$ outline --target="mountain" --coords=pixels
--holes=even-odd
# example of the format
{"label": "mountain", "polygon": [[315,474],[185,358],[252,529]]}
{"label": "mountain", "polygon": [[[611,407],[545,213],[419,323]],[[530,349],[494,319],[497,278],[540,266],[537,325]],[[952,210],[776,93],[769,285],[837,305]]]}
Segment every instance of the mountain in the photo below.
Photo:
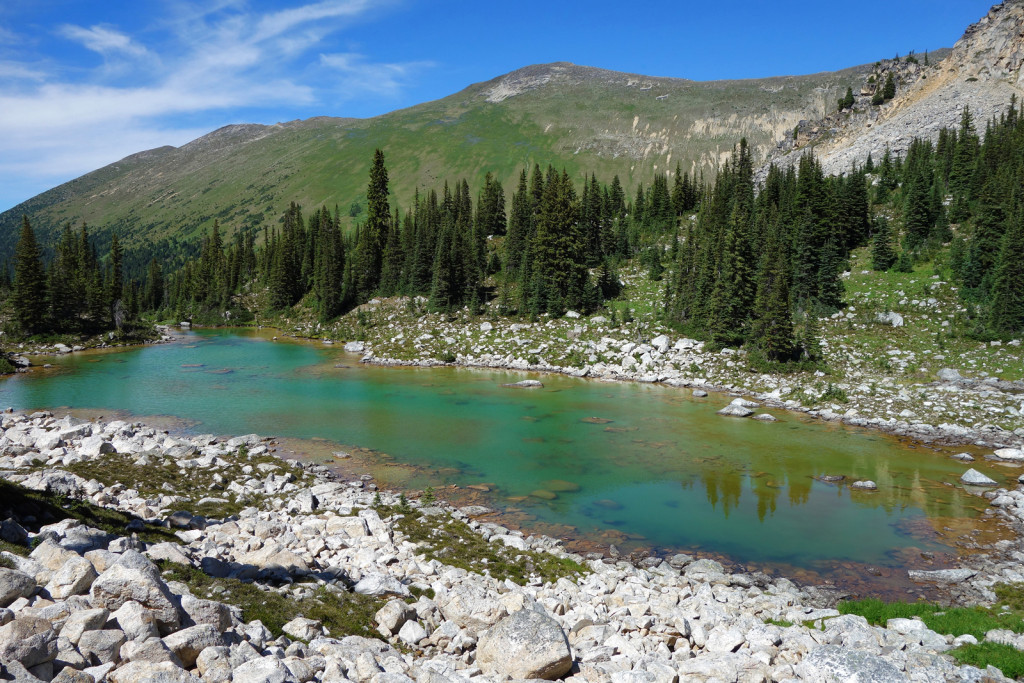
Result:
{"label": "mountain", "polygon": [[[914,137],[937,139],[939,131],[944,127],[955,128],[959,125],[964,106],[969,105],[979,132],[983,134],[986,120],[1001,115],[1014,95],[1020,100],[1024,93],[1024,0],[1008,0],[991,8],[987,15],[968,28],[946,57],[928,66],[903,63],[898,66],[899,93],[894,100],[881,108],[869,107],[869,89],[864,90],[854,111],[842,117],[834,117],[818,126],[830,132],[812,145],[827,172],[843,172],[854,162],[864,162],[869,152],[877,162],[887,146],[893,153],[904,155]],[[775,158],[782,163],[793,163],[799,154],[787,149],[787,153]],[[889,62],[875,67],[879,77],[894,66]]]}
{"label": "mountain", "polygon": [[686,172],[713,171],[744,135],[760,160],[784,133],[802,120],[822,116],[849,87],[861,83],[870,66],[829,73],[751,80],[703,82],[620,73],[563,63],[529,66],[444,98],[365,120],[321,117],[271,125],[226,126],[179,148],[164,147],[136,154],[41,194],[0,215],[0,259],[11,254],[23,213],[29,215],[43,243],[49,244],[63,224],[87,222],[102,244],[114,230],[127,245],[158,254],[177,250],[177,242],[193,240],[217,218],[227,232],[274,225],[292,200],[308,208],[338,205],[345,216],[354,202],[363,203],[370,161],[375,147],[384,149],[392,183],[392,205],[408,206],[417,187],[436,188],[465,176],[476,187],[486,172],[493,172],[510,195],[522,166],[536,163],[566,168],[576,178],[593,171],[605,182],[617,173],[627,188],[650,183],[654,173],[674,170],[678,161]]}

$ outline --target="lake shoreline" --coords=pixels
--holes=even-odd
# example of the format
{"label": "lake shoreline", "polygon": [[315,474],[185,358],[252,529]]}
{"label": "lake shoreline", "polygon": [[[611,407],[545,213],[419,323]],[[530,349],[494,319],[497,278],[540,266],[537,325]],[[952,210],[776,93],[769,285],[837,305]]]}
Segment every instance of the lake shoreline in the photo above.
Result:
{"label": "lake shoreline", "polygon": [[[489,366],[468,366],[460,363],[456,364],[445,364],[432,360],[427,359],[429,361],[419,364],[406,362],[398,363],[392,363],[388,362],[382,364],[390,365],[394,365],[398,364],[403,365],[409,365],[417,367],[434,367],[443,366],[468,367],[472,369],[489,370],[507,370],[515,372],[522,372],[523,368],[513,367],[499,367],[497,368]],[[720,560],[726,560],[733,563],[738,561],[728,556],[711,552],[706,554]],[[618,377],[617,381],[638,381],[636,378],[622,377]],[[650,548],[655,548],[659,547],[657,543],[653,541],[650,541],[644,544]],[[966,551],[957,548],[956,552],[961,556],[969,552],[974,552],[974,549]],[[273,329],[267,329],[260,336],[267,335],[269,338],[275,330]],[[183,429],[187,431],[190,429],[195,432],[195,427],[183,426]],[[771,406],[785,410],[790,407],[783,405],[781,406]],[[719,418],[711,417],[712,421],[718,419],[725,420],[732,419],[723,417]],[[303,343],[314,344],[315,340],[304,340]],[[562,375],[572,376],[572,373],[568,373],[563,371],[558,373]],[[600,548],[599,550],[603,553],[609,552],[606,548]],[[809,417],[821,419],[817,416],[816,416],[812,412]],[[796,411],[796,414],[808,414],[804,411]],[[721,387],[712,387],[709,385],[703,385],[716,389],[725,389]],[[851,426],[863,428],[863,425],[851,425]],[[546,369],[531,369],[535,371],[543,371]],[[603,381],[600,379],[590,378],[596,381]],[[522,530],[526,530],[526,527],[518,527]],[[763,563],[767,565],[773,564],[770,562]],[[552,371],[549,367],[546,371],[550,372]],[[769,424],[766,428],[770,429],[772,428]],[[739,561],[739,565],[743,563],[743,561]],[[839,420],[834,420],[832,421],[839,422]],[[593,549],[596,551],[599,549],[595,548]],[[641,381],[643,383],[651,383]],[[616,543],[614,540],[612,544]],[[277,330],[280,334],[280,330]]]}
{"label": "lake shoreline", "polygon": [[[565,642],[561,676],[584,683],[608,680],[618,672],[670,672],[681,680],[746,679],[746,671],[762,680],[822,680],[827,670],[852,675],[866,666],[883,669],[890,678],[926,674],[929,680],[974,680],[982,671],[957,666],[943,654],[964,641],[933,632],[918,622],[896,619],[883,628],[832,609],[837,592],[814,587],[798,588],[785,578],[729,571],[715,561],[681,555],[638,567],[621,559],[588,560],[564,554],[556,540],[519,534],[505,527],[475,520],[471,509],[409,501],[369,485],[366,479],[335,478],[317,464],[298,467],[270,452],[274,444],[261,436],[170,438],[140,423],[60,421],[47,413],[3,415],[4,438],[10,443],[36,442],[63,433],[71,467],[101,467],[113,455],[102,444],[120,443],[127,465],[151,469],[163,461],[204,481],[240,467],[253,475],[233,478],[230,490],[251,505],[234,516],[194,518],[173,495],[210,496],[197,480],[185,492],[172,486],[165,501],[152,505],[124,486],[91,483],[62,469],[62,462],[49,462],[40,469],[34,446],[22,446],[22,456],[2,456],[4,476],[35,490],[53,490],[169,525],[179,543],[114,538],[103,555],[87,555],[99,564],[88,583],[58,583],[59,571],[38,564],[57,560],[81,565],[82,539],[98,536],[76,523],[46,526],[46,541],[27,559],[5,553],[18,572],[34,576],[29,593],[9,605],[16,624],[32,622],[57,632],[66,627],[59,606],[81,593],[98,609],[107,604],[109,588],[127,567],[146,575],[132,579],[172,599],[138,598],[160,618],[158,635],[182,659],[161,669],[208,671],[219,655],[242,681],[258,667],[274,667],[296,677],[296,667],[339,666],[344,673],[356,674],[356,652],[370,657],[354,680],[369,680],[383,668],[397,681],[423,680],[428,669],[450,681],[499,682],[519,671],[488,663],[487,641],[498,636],[505,621],[531,614],[561,631],[551,642]],[[385,642],[325,631],[320,621],[296,619],[283,626],[290,639],[272,641],[264,626],[234,606],[213,607],[231,598],[202,589],[203,583],[163,582],[143,557],[189,565],[216,580],[222,573],[243,573],[268,593],[303,601],[323,590],[342,597],[354,593],[379,597],[369,628],[377,627]],[[425,559],[423,542],[410,544],[403,518],[425,515],[433,529],[456,521],[482,537],[488,547],[538,558],[548,553],[577,563],[583,573],[575,578],[528,578],[522,585]],[[103,673],[155,665],[137,656],[112,661]],[[97,635],[132,637],[124,620]],[[400,598],[414,588],[422,593],[410,609]],[[979,585],[988,577],[975,575],[960,584]],[[120,482],[125,470],[100,470]],[[390,614],[403,604],[404,616],[396,622]],[[46,659],[7,658],[33,665]],[[236,648],[256,653],[235,659]],[[547,638],[531,627],[529,639]],[[168,611],[176,596],[179,612]],[[16,647],[3,637],[0,647]]]}

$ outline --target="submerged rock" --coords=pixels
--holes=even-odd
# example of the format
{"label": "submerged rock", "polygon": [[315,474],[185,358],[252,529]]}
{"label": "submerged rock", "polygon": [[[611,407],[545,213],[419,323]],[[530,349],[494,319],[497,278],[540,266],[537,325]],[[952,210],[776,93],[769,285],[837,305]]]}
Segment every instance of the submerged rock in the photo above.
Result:
{"label": "submerged rock", "polygon": [[859,480],[861,481],[856,481],[851,484],[851,488],[857,490],[861,490],[872,491],[877,490],[877,486],[875,482],[870,480]]}
{"label": "submerged rock", "polygon": [[998,486],[997,482],[985,475],[972,468],[971,468],[960,477],[960,481],[964,484],[969,486],[988,487],[993,487]]}
{"label": "submerged rock", "polygon": [[502,384],[503,387],[514,388],[543,388],[543,383],[538,380],[527,379],[529,380],[522,380],[518,382]]}
{"label": "submerged rock", "polygon": [[908,575],[911,580],[921,582],[952,583],[964,581],[972,577],[977,573],[973,570],[964,568],[958,569],[930,570],[909,570]]}
{"label": "submerged rock", "polygon": [[1012,462],[1024,462],[1024,449],[1016,448],[1003,448],[995,451],[993,455],[1000,460]]}
{"label": "submerged rock", "polygon": [[743,418],[748,417],[753,414],[754,411],[744,405],[748,402],[743,399],[736,399],[727,406],[718,411],[717,414],[725,416],[739,417]]}

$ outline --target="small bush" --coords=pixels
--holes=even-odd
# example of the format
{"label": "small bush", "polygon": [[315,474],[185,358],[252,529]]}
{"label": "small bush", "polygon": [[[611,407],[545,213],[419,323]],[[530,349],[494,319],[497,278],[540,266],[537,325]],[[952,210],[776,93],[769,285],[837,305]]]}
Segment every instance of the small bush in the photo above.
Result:
{"label": "small bush", "polygon": [[841,403],[847,403],[849,399],[847,392],[843,389],[830,383],[821,397],[821,401],[833,401]]}

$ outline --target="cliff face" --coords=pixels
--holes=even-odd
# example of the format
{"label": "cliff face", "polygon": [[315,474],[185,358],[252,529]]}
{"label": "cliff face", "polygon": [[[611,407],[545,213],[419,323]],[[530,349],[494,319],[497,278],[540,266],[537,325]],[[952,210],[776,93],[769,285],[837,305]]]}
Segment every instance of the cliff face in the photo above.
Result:
{"label": "cliff face", "polygon": [[[1014,95],[1020,98],[1024,90],[1024,0],[1008,0],[992,8],[986,16],[968,28],[945,59],[929,67],[900,68],[898,93],[895,99],[879,108],[868,105],[866,96],[855,110],[838,119],[820,123],[817,127],[827,132],[812,144],[827,172],[843,172],[854,162],[862,163],[869,153],[877,160],[887,147],[895,153],[904,154],[915,137],[936,138],[943,127],[957,127],[964,106],[970,107],[979,128],[983,130],[985,120],[1004,111]],[[802,151],[792,150],[793,144],[784,144],[774,161],[784,164],[792,163]]]}

